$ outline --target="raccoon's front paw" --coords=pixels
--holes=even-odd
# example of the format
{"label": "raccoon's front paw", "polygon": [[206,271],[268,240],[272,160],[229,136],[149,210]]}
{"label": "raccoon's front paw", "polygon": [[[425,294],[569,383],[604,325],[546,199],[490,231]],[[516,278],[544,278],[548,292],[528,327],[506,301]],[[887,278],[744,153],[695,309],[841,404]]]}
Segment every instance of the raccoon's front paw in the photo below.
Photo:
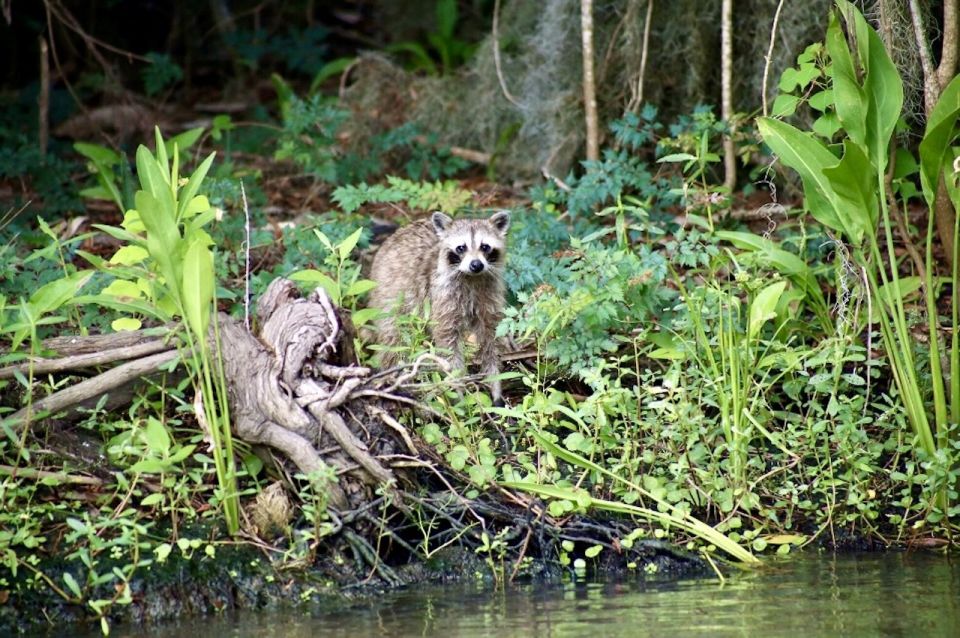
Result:
{"label": "raccoon's front paw", "polygon": [[494,399],[492,403],[492,406],[498,408],[502,408],[506,407],[506,406],[505,402],[502,397],[497,397],[499,398]]}

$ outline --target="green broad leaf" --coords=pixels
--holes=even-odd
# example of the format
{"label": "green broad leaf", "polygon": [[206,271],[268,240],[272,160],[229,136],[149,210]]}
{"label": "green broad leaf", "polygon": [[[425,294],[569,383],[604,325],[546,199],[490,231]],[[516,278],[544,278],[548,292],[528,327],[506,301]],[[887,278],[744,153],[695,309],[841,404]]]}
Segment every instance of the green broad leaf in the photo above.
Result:
{"label": "green broad leaf", "polygon": [[79,586],[77,582],[73,576],[70,572],[64,572],[62,577],[64,581],[68,588],[75,597],[79,599],[83,597]]}
{"label": "green broad leaf", "polygon": [[162,504],[164,500],[164,494],[160,492],[150,494],[143,498],[140,502],[141,506],[146,507],[151,507]]}
{"label": "green broad leaf", "polygon": [[178,220],[191,216],[187,209],[192,206],[201,208],[195,212],[202,212],[210,208],[209,203],[204,196],[201,201],[195,201],[201,185],[213,163],[216,153],[212,152],[197,168],[190,177],[187,183],[183,188],[180,194],[179,204],[176,216]]}
{"label": "green broad leaf", "polygon": [[492,482],[495,478],[496,472],[495,468],[485,465],[481,465],[473,464],[467,470],[468,476],[471,482],[479,486],[483,486]]}
{"label": "green broad leaf", "polygon": [[[217,216],[220,211],[216,208],[211,208],[192,218],[186,226],[185,232],[185,236],[190,236],[201,231],[207,224],[217,218]],[[208,245],[213,245],[212,239]]]}
{"label": "green broad leaf", "polygon": [[456,25],[458,18],[458,5],[457,0],[437,0],[435,5],[436,13],[436,23],[437,33],[442,41],[451,41],[454,37]]}
{"label": "green broad leaf", "polygon": [[560,500],[565,500],[582,504],[585,503],[584,507],[589,507],[592,499],[586,491],[580,488],[572,488],[521,481],[522,482],[502,482],[500,485],[509,489],[516,489]]}
{"label": "green broad leaf", "polygon": [[170,448],[171,440],[165,426],[156,417],[149,417],[143,430],[143,437],[150,452],[157,456],[166,456]]}
{"label": "green broad leaf", "polygon": [[204,127],[197,127],[182,132],[168,139],[164,143],[164,147],[168,156],[173,156],[174,150],[175,146],[181,154],[194,145],[200,138],[205,130]]}
{"label": "green broad leaf", "polygon": [[164,322],[169,321],[172,317],[170,313],[162,312],[156,305],[146,302],[125,300],[101,293],[97,295],[86,295],[75,297],[68,302],[69,305],[78,305],[93,304],[127,314],[140,314]]}
{"label": "green broad leaf", "polygon": [[334,280],[324,273],[313,269],[309,269],[295,272],[289,276],[290,280],[318,285],[323,289],[335,304],[339,305],[341,301],[339,286]]}
{"label": "green broad leaf", "polygon": [[919,148],[921,181],[923,193],[929,209],[933,210],[938,185],[942,171],[949,156],[948,151],[957,135],[957,120],[960,115],[960,75],[957,75],[945,88],[928,119],[925,133]]}
{"label": "green broad leaf", "polygon": [[168,207],[144,189],[135,194],[136,206],[147,230],[146,244],[151,256],[157,264],[167,284],[176,298],[180,298],[180,290],[182,265],[180,253],[180,245],[182,241],[175,218],[171,199]]}
{"label": "green broad leaf", "polygon": [[811,214],[821,223],[833,230],[840,232],[844,229],[836,211],[836,197],[830,182],[824,174],[824,170],[839,163],[839,159],[828,150],[822,143],[792,126],[772,118],[763,117],[757,119],[757,124],[764,141],[784,164],[798,172],[804,184],[804,191]]}
{"label": "green broad leaf", "polygon": [[827,109],[834,105],[834,94],[832,89],[824,89],[826,90],[819,91],[810,96],[808,103],[810,107],[822,113],[827,111]]}
{"label": "green broad leaf", "polygon": [[206,343],[207,333],[214,296],[214,275],[213,256],[205,241],[201,238],[196,238],[191,243],[184,258],[182,287],[183,295],[182,300],[185,318],[189,327],[201,344]]}
{"label": "green broad leaf", "polygon": [[46,314],[62,306],[75,296],[79,289],[83,287],[92,275],[93,270],[81,270],[43,285],[30,296],[29,301],[33,311],[37,315]]}
{"label": "green broad leaf", "polygon": [[798,87],[798,69],[790,67],[784,70],[781,75],[778,84],[779,91],[784,92],[790,92]]}
{"label": "green broad leaf", "polygon": [[170,464],[177,464],[182,462],[194,452],[196,446],[191,444],[182,446],[167,459]]}
{"label": "green broad leaf", "polygon": [[827,140],[831,140],[838,131],[843,127],[835,111],[829,111],[814,120],[811,128],[814,133]]}
{"label": "green broad leaf", "polygon": [[794,77],[796,88],[800,91],[805,91],[812,82],[821,76],[821,70],[813,63],[800,63],[798,68]]}
{"label": "green broad leaf", "polygon": [[[836,0],[837,6],[845,21],[847,31],[854,33],[862,82],[852,66],[838,67],[838,59],[832,56],[837,52],[846,62],[850,55],[846,37],[841,33],[841,42],[836,41],[836,33],[832,35],[828,26],[827,47],[833,61],[833,77],[838,116],[851,139],[865,149],[870,160],[879,173],[884,173],[888,162],[888,150],[890,141],[903,108],[903,85],[896,67],[890,58],[881,38],[852,3],[847,0]],[[862,139],[858,139],[848,125],[848,118],[859,128],[861,120],[864,126]],[[857,90],[858,103],[854,103],[854,86]],[[843,90],[848,92],[845,100],[839,93]],[[841,50],[841,44],[846,53],[846,58]]]}
{"label": "green broad leaf", "polygon": [[[907,149],[898,147],[896,151],[894,172],[893,176],[895,180],[905,178],[915,174],[919,174],[920,166],[915,156]],[[958,103],[958,109],[960,109],[960,103]]]}
{"label": "green broad leaf", "polygon": [[760,291],[753,300],[750,306],[748,326],[748,338],[753,339],[757,336],[765,323],[769,320],[775,318],[777,305],[788,282],[782,281],[769,285]]}
{"label": "green broad leaf", "polygon": [[107,166],[112,166],[120,163],[122,159],[121,155],[115,151],[104,146],[82,142],[76,142],[73,146],[74,150],[81,155],[97,163]]}
{"label": "green broad leaf", "polygon": [[144,248],[136,244],[123,246],[110,258],[109,263],[129,266],[141,263],[149,258],[149,252]]}
{"label": "green broad leaf", "polygon": [[455,471],[462,471],[465,467],[470,455],[466,447],[462,445],[457,445],[447,454],[447,460]]}
{"label": "green broad leaf", "polygon": [[693,160],[693,161],[697,160],[697,156],[687,153],[672,153],[674,154],[669,154],[657,159],[657,163],[676,163],[687,162]]}
{"label": "green broad leaf", "polygon": [[314,229],[314,233],[317,238],[321,243],[328,251],[332,252],[334,251],[334,247],[332,243],[325,233],[318,229]]}
{"label": "green broad leaf", "polygon": [[[125,227],[123,228],[99,224],[93,224],[92,226],[100,230],[114,238],[126,243],[131,244],[144,245],[144,238],[135,234]],[[136,213],[137,224],[142,225],[139,220],[139,214],[134,209],[126,212],[127,217],[132,213]],[[146,230],[142,228],[139,230]]]}
{"label": "green broad leaf", "polygon": [[128,468],[129,472],[138,473],[160,474],[168,470],[169,466],[167,463],[158,459],[150,458],[146,458],[135,463]]}
{"label": "green broad leaf", "polygon": [[295,92],[288,82],[283,77],[276,73],[272,73],[270,78],[277,96],[278,108],[282,120],[287,120],[289,115],[290,106],[295,96]]}
{"label": "green broad leaf", "polygon": [[368,323],[380,315],[382,311],[377,308],[363,308],[352,313],[352,321],[355,327],[359,328]]}
{"label": "green broad leaf", "polygon": [[123,280],[119,279],[114,281],[101,291],[100,295],[107,295],[123,299],[142,299],[144,295],[141,287],[135,281]]}
{"label": "green broad leaf", "polygon": [[357,244],[362,234],[363,228],[357,228],[357,229],[341,242],[338,246],[338,253],[341,260],[347,259]]}
{"label": "green broad leaf", "polygon": [[[189,200],[189,201],[183,209],[182,219],[186,219],[207,211],[211,208],[208,198],[203,195],[198,195]],[[181,201],[187,201],[185,198]]]}
{"label": "green broad leaf", "polygon": [[[859,82],[853,56],[848,46],[846,36],[842,28],[836,11],[831,11],[826,37],[827,49],[833,64],[833,84],[835,108],[841,124],[851,139],[864,148],[868,147],[866,120],[868,108],[867,97]],[[849,8],[837,3],[841,10],[849,12]]]}
{"label": "green broad leaf", "polygon": [[[156,165],[165,181],[169,184],[169,176],[170,170],[168,154],[159,126],[155,126],[154,132],[155,136],[156,160]],[[138,150],[138,163],[138,174],[140,169],[139,164],[139,148]]]}
{"label": "green broad leaf", "polygon": [[85,199],[106,200],[113,200],[113,193],[107,188],[99,184],[98,186],[81,189],[78,194],[81,197]]}
{"label": "green broad leaf", "polygon": [[583,446],[589,443],[580,432],[572,432],[563,441],[565,447],[570,450],[577,451],[583,451]]}
{"label": "green broad leaf", "polygon": [[[921,289],[924,283],[920,277],[916,276],[900,277],[895,281],[891,281],[878,287],[876,296],[891,310],[897,308],[896,301],[906,302]],[[881,304],[873,303],[870,320],[875,323],[880,321],[880,313],[882,309]],[[949,281],[947,278],[934,278],[934,285]]]}
{"label": "green broad leaf", "polygon": [[308,90],[308,94],[313,95],[327,79],[333,76],[341,74],[348,68],[356,62],[358,58],[354,57],[340,57],[324,64],[317,73],[312,80]]}
{"label": "green broad leaf", "polygon": [[775,98],[771,110],[771,116],[779,118],[788,117],[794,114],[800,102],[800,98],[790,94],[782,93]]}
{"label": "green broad leaf", "polygon": [[82,250],[77,249],[77,254],[97,269],[103,269],[108,267],[108,262],[98,255]]}
{"label": "green broad leaf", "polygon": [[76,518],[72,517],[67,517],[65,522],[69,527],[75,531],[80,534],[86,534],[90,532],[90,529],[88,525],[82,521]]}
{"label": "green broad leaf", "polygon": [[345,293],[345,297],[358,296],[370,291],[376,287],[377,283],[371,280],[365,279],[360,279],[351,284]]}
{"label": "green broad leaf", "polygon": [[847,239],[855,246],[860,246],[866,234],[874,232],[879,216],[876,189],[876,169],[864,153],[860,146],[848,139],[843,142],[844,154],[840,162],[835,166],[824,169],[823,173],[829,181],[836,198],[836,213]]}
{"label": "green broad leaf", "polygon": [[603,549],[602,545],[597,544],[590,547],[585,550],[584,554],[586,558],[594,558],[600,554]]}
{"label": "green broad leaf", "polygon": [[111,327],[115,332],[134,331],[139,330],[142,326],[142,322],[138,319],[127,317],[122,317],[111,322]]}

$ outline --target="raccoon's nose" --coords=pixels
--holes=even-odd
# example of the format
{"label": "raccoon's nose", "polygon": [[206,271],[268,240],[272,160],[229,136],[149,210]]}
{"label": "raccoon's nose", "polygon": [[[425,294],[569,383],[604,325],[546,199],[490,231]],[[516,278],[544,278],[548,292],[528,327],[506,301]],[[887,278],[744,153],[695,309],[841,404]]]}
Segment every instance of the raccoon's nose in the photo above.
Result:
{"label": "raccoon's nose", "polygon": [[477,259],[474,259],[469,266],[470,271],[475,274],[480,273],[484,268],[483,262]]}

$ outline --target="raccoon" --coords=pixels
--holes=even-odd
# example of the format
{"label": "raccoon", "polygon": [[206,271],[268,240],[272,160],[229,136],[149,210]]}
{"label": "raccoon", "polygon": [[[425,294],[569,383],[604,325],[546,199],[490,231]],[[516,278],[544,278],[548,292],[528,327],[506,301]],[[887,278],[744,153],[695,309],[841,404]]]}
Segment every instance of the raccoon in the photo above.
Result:
{"label": "raccoon", "polygon": [[[506,253],[506,236],[510,221],[509,211],[499,211],[487,219],[453,219],[444,213],[434,212],[429,219],[415,222],[399,230],[386,241],[374,257],[370,277],[378,285],[371,293],[370,306],[384,311],[411,314],[421,312],[426,302],[430,304],[431,334],[436,346],[450,350],[453,368],[464,369],[462,342],[470,333],[474,334],[477,345],[477,358],[482,375],[497,375],[499,367],[495,344],[495,331],[503,316],[505,293],[503,276]],[[377,322],[377,341],[384,345],[396,345],[400,340],[393,316],[386,315]],[[499,381],[492,381],[490,390],[495,405],[503,405]],[[380,364],[386,366],[395,362],[395,354],[384,352]]]}

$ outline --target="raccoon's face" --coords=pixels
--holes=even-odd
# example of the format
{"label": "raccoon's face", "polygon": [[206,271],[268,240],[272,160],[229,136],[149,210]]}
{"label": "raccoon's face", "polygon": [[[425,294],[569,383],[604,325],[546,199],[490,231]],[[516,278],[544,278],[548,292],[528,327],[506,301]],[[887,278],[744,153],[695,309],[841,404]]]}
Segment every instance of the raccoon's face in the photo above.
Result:
{"label": "raccoon's face", "polygon": [[505,239],[510,220],[508,211],[499,211],[487,219],[475,219],[453,220],[448,216],[440,212],[434,212],[431,219],[441,245],[441,263],[451,271],[468,276],[474,276],[490,274],[495,275],[501,272],[505,257]]}

